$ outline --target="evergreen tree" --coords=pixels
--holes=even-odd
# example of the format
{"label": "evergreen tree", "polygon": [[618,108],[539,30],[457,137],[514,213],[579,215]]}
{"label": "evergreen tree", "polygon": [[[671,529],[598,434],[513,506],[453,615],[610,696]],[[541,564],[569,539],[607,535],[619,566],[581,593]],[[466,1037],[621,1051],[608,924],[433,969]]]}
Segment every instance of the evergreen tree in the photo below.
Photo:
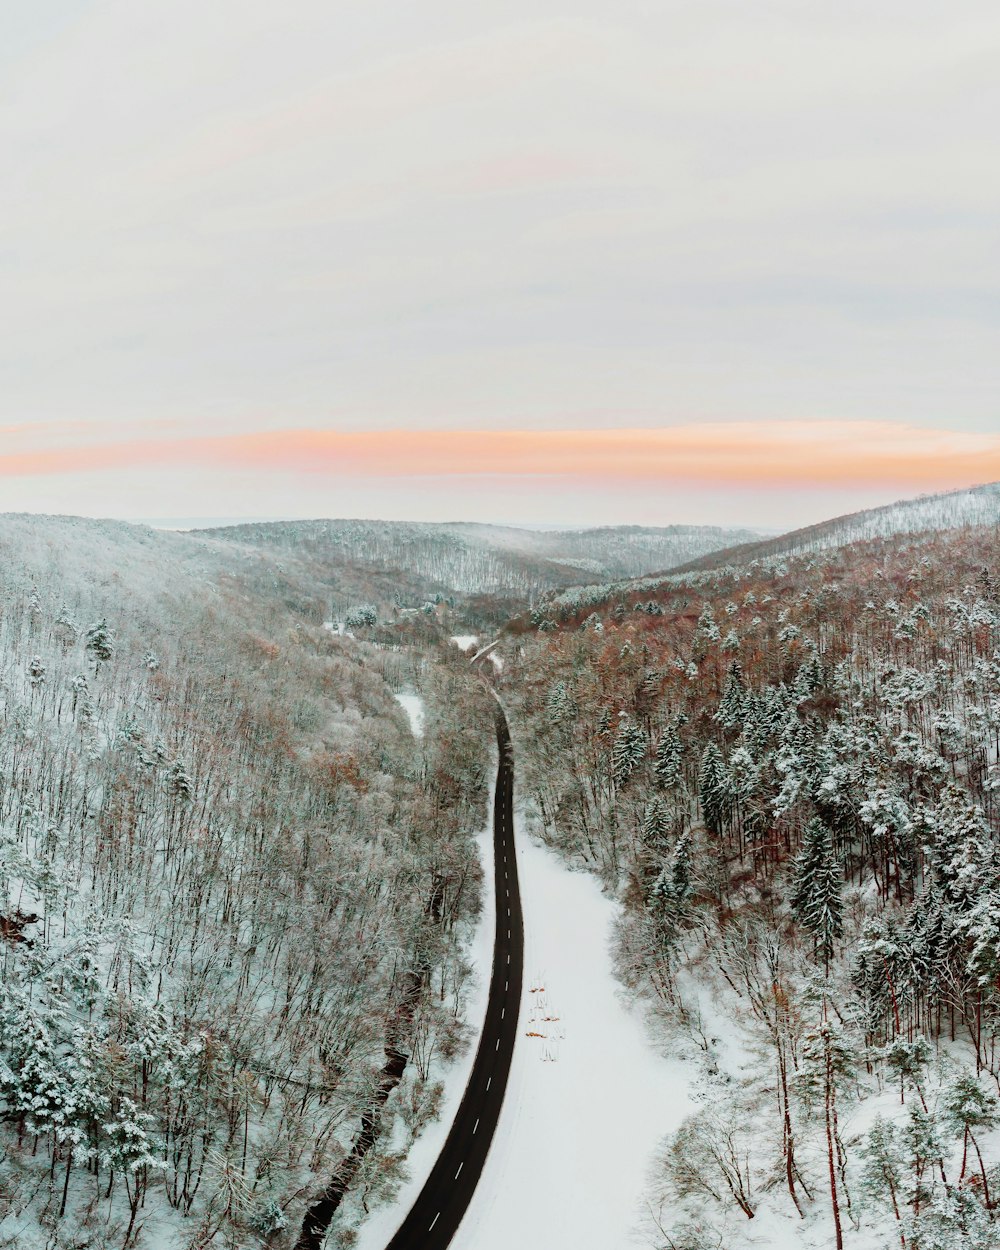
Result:
{"label": "evergreen tree", "polygon": [[109,661],[113,658],[115,651],[115,645],[113,636],[109,628],[106,618],[90,626],[87,630],[85,648],[94,660],[95,670],[99,670],[101,664]]}
{"label": "evergreen tree", "polygon": [[698,619],[696,630],[696,635],[706,643],[718,642],[722,636],[715,620],[711,604],[706,601]]}
{"label": "evergreen tree", "polygon": [[[890,1206],[897,1222],[902,1222],[903,1214],[901,1205],[904,1201],[904,1164],[895,1125],[878,1115],[861,1148],[863,1167],[861,1186],[864,1193],[877,1203]],[[905,1235],[901,1234],[902,1245],[906,1246]]]}
{"label": "evergreen tree", "polygon": [[728,767],[731,795],[742,803],[746,803],[754,794],[760,781],[760,770],[746,746],[736,746],[729,757]]}
{"label": "evergreen tree", "polygon": [[612,749],[612,769],[615,785],[619,788],[624,787],[634,772],[646,758],[647,740],[643,730],[629,718],[623,716]]}
{"label": "evergreen tree", "polygon": [[675,787],[682,777],[682,743],[676,728],[670,725],[662,734],[657,747],[653,771],[659,785],[666,789]]}
{"label": "evergreen tree", "polygon": [[184,802],[190,801],[193,796],[193,782],[182,760],[178,757],[172,764],[167,775],[167,785],[168,793]]}
{"label": "evergreen tree", "polygon": [[794,695],[796,703],[802,703],[809,699],[821,688],[823,681],[823,667],[816,646],[811,644],[808,656],[799,667],[794,684]]}
{"label": "evergreen tree", "polygon": [[970,1072],[964,1072],[955,1077],[945,1088],[940,1105],[945,1123],[953,1132],[963,1134],[963,1153],[959,1183],[963,1182],[967,1169],[969,1144],[973,1146],[978,1160],[984,1201],[988,1210],[992,1206],[987,1171],[975,1132],[991,1132],[1000,1122],[1000,1109],[994,1096],[983,1089],[976,1077]]}
{"label": "evergreen tree", "polygon": [[995,998],[1000,992],[1000,889],[985,888],[966,915],[958,922],[972,945],[967,962],[968,972],[978,986],[987,994]]}
{"label": "evergreen tree", "polygon": [[670,876],[669,881],[672,900],[679,907],[686,903],[691,893],[690,867],[691,849],[691,842],[690,835],[686,833],[678,839],[675,846],[673,858],[670,868]]}
{"label": "evergreen tree", "polygon": [[709,831],[720,836],[727,831],[731,809],[731,799],[728,773],[724,759],[718,746],[711,740],[706,747],[701,759],[698,778],[699,795],[704,822]]}
{"label": "evergreen tree", "polygon": [[546,702],[546,710],[551,723],[560,727],[565,727],[569,725],[576,719],[577,709],[567,689],[566,683],[560,680],[554,683],[550,689]]}
{"label": "evergreen tree", "polygon": [[647,808],[642,820],[641,831],[643,842],[651,848],[661,847],[665,845],[670,829],[670,817],[666,807],[662,800],[655,797]]}
{"label": "evergreen tree", "polygon": [[661,952],[669,952],[678,939],[688,910],[688,901],[691,893],[690,874],[690,837],[685,834],[677,841],[671,861],[664,865],[650,892],[649,909],[655,921]]}
{"label": "evergreen tree", "polygon": [[345,626],[348,630],[374,626],[377,622],[377,610],[373,604],[352,605],[348,610],[345,617]]}
{"label": "evergreen tree", "polygon": [[924,1035],[918,1034],[911,1040],[901,1037],[895,1038],[878,1054],[887,1067],[899,1081],[902,1100],[907,1084],[917,1093],[921,1105],[926,1111],[927,1105],[923,1089],[923,1074],[930,1061],[932,1050],[930,1043]]}
{"label": "evergreen tree", "polygon": [[791,903],[794,916],[812,933],[815,953],[821,955],[827,974],[834,947],[834,940],[842,933],[842,869],[834,853],[830,831],[820,819],[814,818],[806,827],[802,848],[796,861]]}
{"label": "evergreen tree", "polygon": [[746,693],[740,666],[736,660],[730,666],[725,688],[714,718],[728,730],[741,723],[745,715]]}
{"label": "evergreen tree", "polygon": [[64,649],[67,649],[75,644],[79,638],[80,630],[67,605],[63,602],[56,620],[53,632],[56,638]]}

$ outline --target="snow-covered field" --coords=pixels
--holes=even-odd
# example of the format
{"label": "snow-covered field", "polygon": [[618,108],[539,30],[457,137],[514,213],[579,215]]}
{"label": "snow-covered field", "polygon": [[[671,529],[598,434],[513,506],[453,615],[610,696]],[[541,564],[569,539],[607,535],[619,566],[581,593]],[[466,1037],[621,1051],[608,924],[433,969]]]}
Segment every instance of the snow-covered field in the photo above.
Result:
{"label": "snow-covered field", "polygon": [[691,1109],[688,1094],[692,1065],[659,1056],[649,1042],[640,1016],[625,1006],[612,970],[609,939],[617,905],[602,894],[595,878],[567,870],[550,851],[530,841],[518,820],[518,861],[525,921],[525,982],[520,1025],[508,1090],[498,1129],[477,1192],[453,1243],[454,1250],[509,1250],[513,1246],[538,1246],[553,1250],[621,1250],[633,1241],[647,1169],[657,1145]]}
{"label": "snow-covered field", "polygon": [[403,708],[407,715],[413,735],[418,738],[423,736],[425,712],[422,696],[412,693],[397,693],[393,695]]}

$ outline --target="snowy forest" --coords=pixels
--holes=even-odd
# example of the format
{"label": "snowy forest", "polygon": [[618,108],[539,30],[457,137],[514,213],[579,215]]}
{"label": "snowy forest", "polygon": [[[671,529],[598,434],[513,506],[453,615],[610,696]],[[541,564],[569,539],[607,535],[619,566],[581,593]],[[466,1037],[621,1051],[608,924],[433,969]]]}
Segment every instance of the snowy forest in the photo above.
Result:
{"label": "snowy forest", "polygon": [[[0,850],[4,894],[0,1037],[0,1244],[12,1247],[239,1246],[282,1243],[296,1234],[306,1204],[343,1165],[389,1054],[404,1044],[409,1061],[397,1098],[413,1131],[435,1106],[428,1060],[461,1044],[462,930],[478,909],[479,869],[469,834],[484,822],[487,735],[482,690],[425,656],[418,667],[429,732],[417,741],[390,687],[406,677],[397,656],[306,623],[307,592],[287,569],[256,559],[248,572],[225,547],[119,526],[59,519],[5,518],[0,529],[0,716]],[[361,1169],[350,1180],[364,1191],[391,1184],[391,1169]]]}
{"label": "snowy forest", "polygon": [[[743,531],[688,534],[661,567],[652,562],[673,531],[598,531],[589,557],[586,532],[515,541],[330,521],[175,534],[115,523],[23,516],[0,517],[0,955],[0,1246],[27,1250],[296,1247],[307,1211],[331,1191],[344,1200],[326,1245],[350,1248],[369,1212],[394,1200],[413,1144],[438,1115],[450,1069],[475,1038],[469,946],[481,918],[484,868],[474,838],[486,827],[493,768],[494,686],[511,722],[524,826],[569,868],[593,874],[616,909],[614,964],[623,992],[640,1006],[655,1046],[688,1062],[697,1104],[649,1162],[640,1242],[654,1250],[736,1250],[749,1245],[988,1250],[1000,1242],[1000,496],[990,489],[832,522],[821,543],[793,534],[754,554]],[[475,667],[466,633],[499,624],[494,664]]]}
{"label": "snowy forest", "polygon": [[[903,1246],[916,1250],[997,1246],[1000,1126],[1000,537],[995,506],[989,524],[908,528],[903,508],[898,534],[740,563],[715,556],[719,570],[561,595],[514,624],[519,653],[505,674],[537,832],[570,859],[594,871],[623,902],[615,953],[622,982],[644,998],[671,1046],[687,1046],[703,1070],[698,1108],[666,1142],[651,1174],[648,1236],[659,1250],[795,1244],[795,1226],[805,1222],[815,1245]],[[850,528],[880,531],[883,519],[864,516]]]}
{"label": "snowy forest", "polygon": [[421,585],[434,592],[489,595],[500,599],[505,615],[510,615],[521,600],[530,602],[543,593],[598,576],[608,578],[638,576],[678,565],[686,561],[760,537],[752,531],[701,526],[640,527],[625,526],[573,531],[542,531],[478,524],[409,523],[354,520],[270,523],[234,526],[203,533],[249,544],[288,549],[301,556],[307,553],[330,571],[362,566],[397,589]]}

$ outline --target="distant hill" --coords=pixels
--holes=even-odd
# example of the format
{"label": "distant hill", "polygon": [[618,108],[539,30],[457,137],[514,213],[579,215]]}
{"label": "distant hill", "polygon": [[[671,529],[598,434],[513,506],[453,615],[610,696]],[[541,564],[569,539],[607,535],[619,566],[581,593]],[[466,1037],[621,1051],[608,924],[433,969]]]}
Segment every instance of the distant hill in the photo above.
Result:
{"label": "distant hill", "polygon": [[283,548],[334,567],[362,566],[399,577],[412,590],[415,578],[425,591],[527,597],[595,579],[637,576],[668,568],[723,547],[758,539],[755,531],[703,526],[674,526],[661,528],[630,526],[561,531],[542,531],[473,523],[416,523],[367,520],[316,520],[245,524],[194,531],[199,535],[257,547]]}
{"label": "distant hill", "polygon": [[679,565],[673,572],[683,572],[716,569],[728,564],[744,564],[751,560],[815,551],[898,534],[946,530],[967,526],[1000,525],[1000,481],[961,490],[919,497],[838,517],[771,538],[759,539],[706,553]]}
{"label": "distant hill", "polygon": [[612,578],[554,589],[544,600],[546,615],[557,620],[571,620],[583,611],[602,611],[609,601],[621,602],[658,593],[662,588],[699,580],[721,570],[741,570],[756,562],[780,561],[786,557],[846,548],[856,543],[905,535],[931,534],[966,529],[979,531],[1000,525],[1000,482],[972,488],[917,498],[851,514],[786,533],[711,551],[653,575]]}

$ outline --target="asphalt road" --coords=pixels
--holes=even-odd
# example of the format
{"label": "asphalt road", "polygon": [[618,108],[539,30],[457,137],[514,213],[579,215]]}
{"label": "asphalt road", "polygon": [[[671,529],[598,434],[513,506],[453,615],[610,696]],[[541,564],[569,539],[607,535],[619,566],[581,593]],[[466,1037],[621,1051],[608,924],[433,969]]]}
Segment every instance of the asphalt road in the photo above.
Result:
{"label": "asphalt road", "polygon": [[523,940],[522,911],[517,877],[512,810],[513,794],[513,767],[507,723],[502,710],[498,709],[497,734],[499,761],[494,812],[494,837],[497,916],[492,975],[484,1028],[469,1082],[450,1132],[430,1176],[387,1250],[442,1250],[449,1245],[463,1217],[478,1183],[501,1111],[516,1037],[523,973]]}

